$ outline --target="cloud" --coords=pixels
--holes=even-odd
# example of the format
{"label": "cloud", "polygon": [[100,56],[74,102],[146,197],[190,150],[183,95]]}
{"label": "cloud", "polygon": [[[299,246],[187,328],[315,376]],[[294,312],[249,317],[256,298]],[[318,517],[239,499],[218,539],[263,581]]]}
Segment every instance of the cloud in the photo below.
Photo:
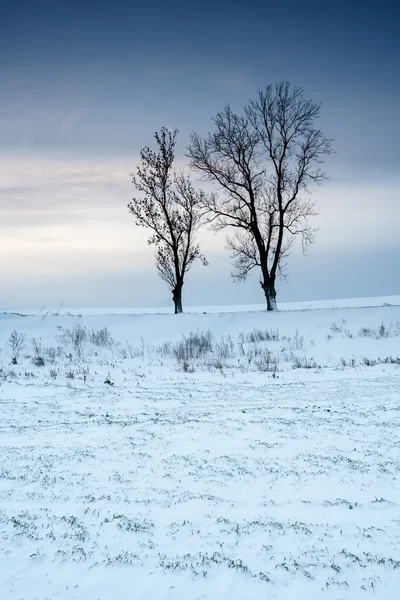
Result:
{"label": "cloud", "polygon": [[129,175],[137,162],[126,158],[110,159],[106,160],[96,159],[88,160],[76,159],[76,160],[56,158],[23,156],[9,157],[2,156],[0,160],[0,188],[8,188],[19,187],[32,189],[54,187],[61,189],[64,185],[73,186],[97,184],[108,185],[126,185],[130,180]]}
{"label": "cloud", "polygon": [[126,205],[132,195],[133,190],[129,175],[133,166],[131,160],[125,159],[120,161],[84,160],[68,160],[44,158],[34,158],[21,156],[12,158],[0,157],[0,198],[2,210],[2,226],[8,228],[20,227],[25,225],[31,228],[70,223],[104,220],[107,210],[112,220],[118,219],[118,213],[127,215]]}
{"label": "cloud", "polygon": [[[46,156],[16,155],[0,157],[0,202],[1,206],[0,263],[3,286],[15,303],[27,293],[32,298],[44,297],[40,303],[46,303],[46,293],[57,303],[68,298],[68,302],[80,306],[83,295],[87,304],[105,304],[99,297],[120,305],[125,305],[126,288],[137,305],[153,304],[152,289],[157,289],[157,298],[169,298],[169,291],[161,286],[154,268],[154,248],[147,244],[148,232],[135,226],[126,206],[135,192],[129,177],[137,162],[137,157],[122,157],[73,158],[66,156]],[[330,281],[363,281],[363,295],[368,295],[365,273],[370,279],[372,255],[384,255],[389,258],[399,252],[400,213],[398,209],[398,182],[393,179],[372,184],[337,180],[313,191],[320,215],[313,220],[318,229],[316,243],[310,251],[310,257],[302,258],[298,248],[293,257],[293,284],[281,288],[291,291],[288,298],[312,298],[330,288],[325,276],[328,272]],[[239,288],[230,282],[230,261],[226,251],[224,234],[215,235],[206,229],[198,237],[210,262],[210,269],[194,268],[190,280],[194,295],[189,295],[192,304],[235,301],[250,302],[262,301],[259,295],[258,273],[254,273],[248,285]],[[112,280],[116,286],[112,292],[108,289]],[[86,280],[88,287],[83,294],[82,286]],[[371,280],[371,294],[377,293]],[[394,275],[387,273],[388,282]]]}
{"label": "cloud", "polygon": [[378,181],[374,182],[362,183],[351,181],[328,183],[322,188],[317,188],[312,196],[317,201],[317,209],[320,214],[315,221],[320,229],[317,235],[318,244],[332,251],[345,248],[370,248],[391,243],[399,245],[400,212],[398,208],[398,193],[400,182],[393,180],[386,181]]}

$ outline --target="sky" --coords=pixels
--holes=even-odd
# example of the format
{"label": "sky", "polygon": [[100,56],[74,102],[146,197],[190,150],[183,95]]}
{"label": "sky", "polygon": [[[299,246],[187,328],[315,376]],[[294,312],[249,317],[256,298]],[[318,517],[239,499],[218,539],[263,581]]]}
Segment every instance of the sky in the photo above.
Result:
{"label": "sky", "polygon": [[[306,97],[322,103],[320,125],[327,137],[334,138],[335,155],[328,157],[324,166],[330,180],[312,191],[319,215],[312,222],[318,229],[316,241],[305,257],[297,248],[291,259],[289,280],[278,282],[278,302],[396,294],[400,293],[400,159],[398,100],[400,96],[400,79],[398,74],[400,10],[394,1],[277,2],[263,1],[144,2],[109,1],[3,0],[0,26],[0,267],[1,271],[0,308],[69,307],[147,307],[171,305],[171,294],[154,269],[154,248],[147,244],[148,232],[135,226],[126,206],[135,193],[130,176],[135,169],[141,147],[152,144],[154,132],[164,126],[179,129],[177,163],[182,164],[191,131],[204,135],[212,129],[212,117],[228,103],[239,112],[260,87],[285,79],[304,90]],[[254,272],[245,284],[234,284],[230,277],[231,266],[223,235],[204,230],[199,238],[210,265],[194,265],[185,282],[184,305],[201,305],[263,303],[258,274]]]}

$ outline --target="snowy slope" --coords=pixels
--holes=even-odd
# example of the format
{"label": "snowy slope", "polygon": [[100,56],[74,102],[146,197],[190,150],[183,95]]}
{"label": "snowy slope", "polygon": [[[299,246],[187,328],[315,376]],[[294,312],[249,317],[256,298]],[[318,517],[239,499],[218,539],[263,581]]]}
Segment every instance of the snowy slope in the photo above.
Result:
{"label": "snowy slope", "polygon": [[[386,296],[322,300],[316,300],[308,301],[279,303],[279,311],[329,309],[392,306],[400,306],[400,295]],[[67,308],[63,306],[51,309],[44,307],[37,309],[0,309],[0,312],[11,312],[29,315],[41,316],[55,313],[87,316],[90,315],[131,314],[169,314],[173,312],[172,303],[169,307],[147,308]],[[265,311],[266,307],[265,303],[255,304],[256,305],[193,306],[185,307],[185,312],[192,314],[202,313],[253,312]]]}
{"label": "snowy slope", "polygon": [[[0,598],[6,600],[108,600],[277,599],[281,600],[398,599],[400,573],[400,309],[391,298],[368,308],[289,310],[273,314],[255,312],[166,315],[21,316],[9,314],[0,315],[0,398],[2,419],[0,423]],[[12,331],[26,335],[15,363],[16,349],[9,346]]]}

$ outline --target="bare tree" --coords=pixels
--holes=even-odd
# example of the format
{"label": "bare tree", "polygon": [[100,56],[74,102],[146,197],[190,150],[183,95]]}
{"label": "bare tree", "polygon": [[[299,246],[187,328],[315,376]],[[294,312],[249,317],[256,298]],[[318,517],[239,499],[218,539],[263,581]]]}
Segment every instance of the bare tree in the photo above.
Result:
{"label": "bare tree", "polygon": [[249,103],[245,108],[244,116],[238,116],[228,106],[214,118],[215,131],[204,138],[192,133],[188,154],[193,168],[202,174],[204,179],[217,184],[217,191],[202,198],[202,205],[208,220],[217,229],[232,228],[233,232],[226,240],[232,255],[234,266],[232,276],[236,281],[243,281],[255,266],[261,269],[260,283],[265,295],[268,310],[276,310],[276,275],[285,275],[285,268],[296,237],[301,238],[304,249],[313,242],[314,232],[307,219],[314,214],[314,204],[307,196],[311,183],[320,184],[327,177],[318,167],[324,156],[332,152],[331,140],[324,137],[323,132],[314,125],[319,117],[320,105],[304,98],[302,88],[291,88],[288,82],[281,82],[259,91],[257,99]]}
{"label": "bare tree", "polygon": [[172,291],[175,313],[182,313],[182,290],[185,278],[194,261],[198,258],[205,266],[207,262],[201,252],[195,238],[200,225],[199,205],[204,193],[194,188],[188,176],[182,173],[178,175],[173,171],[177,131],[171,132],[164,128],[154,134],[158,149],[157,153],[147,147],[141,150],[141,163],[132,179],[137,191],[141,192],[144,196],[133,199],[128,205],[129,210],[134,217],[137,225],[145,227],[153,232],[147,243],[156,245],[156,267],[160,276],[170,287]]}

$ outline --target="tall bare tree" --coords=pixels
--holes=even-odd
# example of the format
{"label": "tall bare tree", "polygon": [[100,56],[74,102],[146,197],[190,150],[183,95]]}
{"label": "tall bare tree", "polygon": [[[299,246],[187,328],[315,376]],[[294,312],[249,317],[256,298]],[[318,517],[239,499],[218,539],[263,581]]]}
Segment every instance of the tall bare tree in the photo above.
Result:
{"label": "tall bare tree", "polygon": [[255,266],[261,269],[260,283],[265,295],[268,310],[276,310],[276,279],[279,274],[284,275],[288,257],[296,237],[301,237],[304,250],[314,240],[314,232],[309,223],[309,217],[315,214],[313,202],[307,197],[310,185],[322,183],[326,176],[319,166],[324,156],[332,152],[331,141],[316,126],[320,111],[320,105],[304,98],[303,90],[284,81],[259,90],[257,98],[246,106],[243,116],[238,116],[228,106],[214,118],[215,131],[204,138],[192,133],[188,153],[192,167],[203,175],[203,179],[216,183],[217,191],[202,198],[202,206],[208,221],[217,229],[231,228],[233,232],[227,239],[227,245],[231,252],[234,266],[232,276],[236,281],[243,281]]}
{"label": "tall bare tree", "polygon": [[186,275],[197,258],[206,266],[207,262],[201,253],[199,246],[196,242],[196,234],[200,225],[199,206],[204,194],[194,188],[189,177],[182,173],[177,175],[173,169],[178,130],[171,132],[164,128],[154,135],[158,147],[156,152],[147,147],[141,150],[141,163],[132,179],[135,189],[143,195],[135,198],[128,204],[129,211],[134,217],[137,225],[150,229],[152,234],[147,243],[156,245],[156,268],[161,278],[168,284],[172,291],[175,313],[182,313],[182,290]]}

